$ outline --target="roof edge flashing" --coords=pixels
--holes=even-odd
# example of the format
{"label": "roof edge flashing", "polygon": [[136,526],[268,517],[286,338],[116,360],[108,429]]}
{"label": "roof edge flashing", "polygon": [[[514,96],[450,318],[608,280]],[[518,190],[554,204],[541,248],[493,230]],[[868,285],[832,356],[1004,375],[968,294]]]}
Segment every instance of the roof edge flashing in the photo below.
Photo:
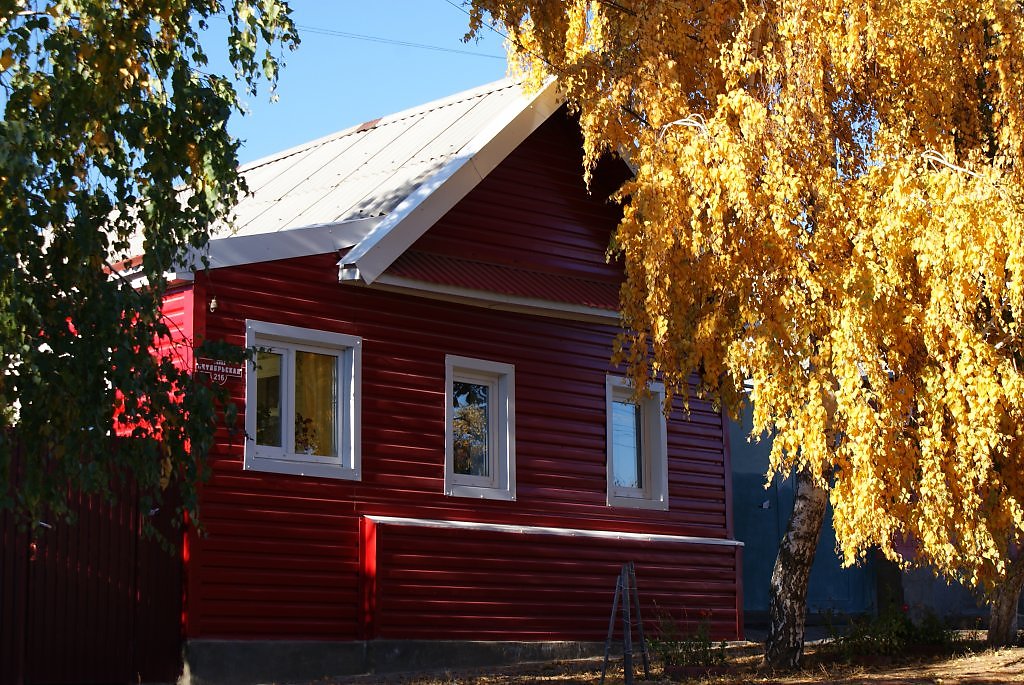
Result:
{"label": "roof edge flashing", "polygon": [[338,262],[339,271],[338,278],[340,283],[341,282],[361,281],[362,277],[357,266],[343,261]]}
{"label": "roof edge flashing", "polygon": [[620,312],[589,305],[543,299],[529,296],[507,294],[458,286],[422,281],[406,277],[383,275],[373,285],[374,289],[415,295],[428,299],[452,302],[489,309],[608,325],[620,325]]}
{"label": "roof edge flashing", "polygon": [[374,230],[380,221],[379,216],[364,219],[327,224],[319,224],[274,232],[227,236],[210,240],[203,250],[190,249],[174,266],[179,272],[186,272],[192,270],[216,269],[277,260],[323,254],[352,247]]}

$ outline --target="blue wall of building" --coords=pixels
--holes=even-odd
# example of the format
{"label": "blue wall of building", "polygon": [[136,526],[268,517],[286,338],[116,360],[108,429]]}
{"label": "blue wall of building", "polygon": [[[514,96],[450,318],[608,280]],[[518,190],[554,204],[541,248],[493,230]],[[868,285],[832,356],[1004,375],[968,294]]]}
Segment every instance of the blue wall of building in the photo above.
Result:
{"label": "blue wall of building", "polygon": [[[794,495],[794,478],[775,478],[768,488],[764,488],[770,441],[750,442],[746,439],[752,426],[749,411],[738,422],[730,422],[729,434],[733,476],[733,506],[736,538],[745,544],[743,555],[744,608],[749,626],[765,622],[768,610],[770,578],[781,538],[784,534],[792,508]],[[812,614],[831,612],[838,616],[871,613],[876,611],[876,585],[875,564],[870,559],[861,565],[844,569],[836,552],[830,507],[827,512],[810,578],[808,592],[808,611]]]}

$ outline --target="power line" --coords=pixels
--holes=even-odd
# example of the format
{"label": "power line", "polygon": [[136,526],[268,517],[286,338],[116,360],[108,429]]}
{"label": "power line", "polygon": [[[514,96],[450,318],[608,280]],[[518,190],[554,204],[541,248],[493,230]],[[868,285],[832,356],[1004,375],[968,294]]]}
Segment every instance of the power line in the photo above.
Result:
{"label": "power line", "polygon": [[[548,66],[551,71],[558,75],[564,74],[565,70],[556,66],[543,56],[528,50],[523,50],[530,56],[541,61]],[[636,119],[644,126],[651,127],[645,116],[624,105],[621,109]],[[483,25],[506,40],[510,40],[507,34],[497,28],[489,22],[483,22]],[[601,0],[606,4],[624,12],[635,15],[631,10],[611,0]],[[457,4],[452,0],[443,0],[449,5],[470,17],[470,12],[465,9],[464,5]],[[590,57],[585,56],[583,60],[607,73],[608,69]],[[662,88],[662,84],[658,81],[653,81],[638,73],[638,78],[642,82]],[[519,43],[518,47],[522,50],[523,46]]]}
{"label": "power line", "polygon": [[[484,22],[484,26],[503,38],[507,41],[509,37],[504,33],[498,29],[490,22]],[[452,0],[443,0],[449,5],[463,13],[468,17],[471,16],[470,12],[466,10],[464,6],[458,5]]]}
{"label": "power line", "polygon": [[[529,55],[545,63],[553,72],[561,73],[564,72],[541,55],[528,51],[524,51]],[[490,22],[482,22],[484,26],[494,33],[500,36],[506,41],[510,41],[509,36],[500,30]],[[452,0],[444,0],[448,4],[469,17],[473,16],[462,5],[458,5]],[[522,48],[522,44],[517,47]]]}
{"label": "power line", "polygon": [[469,55],[487,58],[505,60],[505,55],[495,55],[467,50],[433,45],[423,44],[388,38],[315,27],[296,25],[296,28],[304,32],[336,37],[393,45],[410,48]]}

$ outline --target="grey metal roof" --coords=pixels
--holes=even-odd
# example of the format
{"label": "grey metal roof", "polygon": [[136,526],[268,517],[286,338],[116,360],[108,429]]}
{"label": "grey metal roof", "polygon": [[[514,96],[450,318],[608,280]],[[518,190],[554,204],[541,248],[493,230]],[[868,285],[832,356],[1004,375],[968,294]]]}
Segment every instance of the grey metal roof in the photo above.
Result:
{"label": "grey metal roof", "polygon": [[421,185],[445,170],[445,166],[475,152],[471,143],[507,111],[521,110],[530,99],[515,82],[506,79],[353,127],[246,165],[241,170],[251,191],[235,207],[233,226],[221,225],[214,229],[215,237],[258,235],[321,225],[331,225],[386,216]]}

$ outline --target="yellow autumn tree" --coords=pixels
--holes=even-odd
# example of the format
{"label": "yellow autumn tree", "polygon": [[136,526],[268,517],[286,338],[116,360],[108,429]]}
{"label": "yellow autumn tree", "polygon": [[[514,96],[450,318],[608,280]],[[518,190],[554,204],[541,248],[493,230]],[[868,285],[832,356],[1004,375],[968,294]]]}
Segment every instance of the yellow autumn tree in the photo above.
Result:
{"label": "yellow autumn tree", "polygon": [[[636,175],[621,191],[625,214],[612,246],[626,261],[621,313],[627,333],[622,351],[639,381],[657,374],[676,393],[685,393],[690,375],[699,374],[699,390],[736,407],[745,381],[751,384],[755,434],[772,434],[771,473],[798,473],[798,505],[779,559],[809,569],[826,498],[832,501],[838,546],[846,562],[854,563],[875,547],[900,562],[897,545],[910,540],[920,561],[990,593],[993,601],[992,642],[1008,641],[1024,576],[1024,381],[1022,377],[1024,297],[1024,13],[1016,0],[739,1],[674,0],[473,0],[472,30],[491,19],[506,27],[518,62],[535,81],[554,75],[582,123],[587,166],[609,152],[627,158]],[[796,663],[800,657],[806,572],[797,569],[777,577],[768,657],[776,663]]]}

